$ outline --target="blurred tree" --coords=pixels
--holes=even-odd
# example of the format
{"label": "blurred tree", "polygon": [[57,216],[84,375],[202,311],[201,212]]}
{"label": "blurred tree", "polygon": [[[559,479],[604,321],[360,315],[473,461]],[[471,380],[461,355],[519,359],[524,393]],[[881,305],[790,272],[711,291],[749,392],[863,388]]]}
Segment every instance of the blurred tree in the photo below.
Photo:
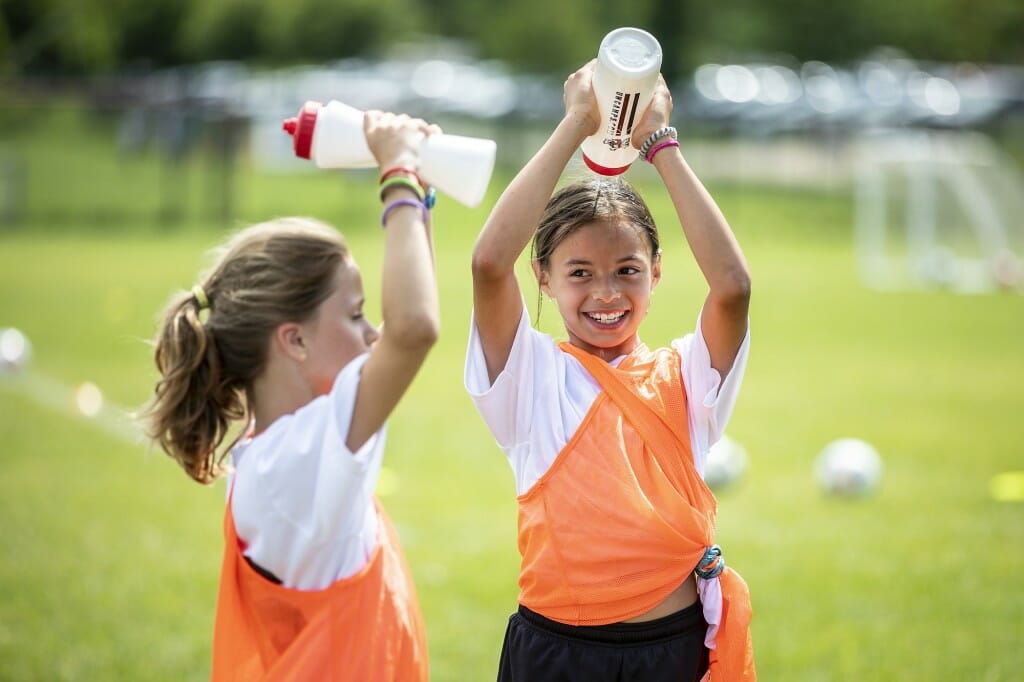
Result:
{"label": "blurred tree", "polygon": [[682,75],[698,65],[696,36],[700,34],[700,25],[697,3],[692,0],[654,0],[651,6],[648,30],[658,37],[663,49],[663,60],[662,73],[669,83],[677,81]]}
{"label": "blurred tree", "polygon": [[[747,34],[743,37],[746,44],[735,46],[767,53],[789,53],[802,60],[813,59],[824,61],[844,60],[861,56],[872,43],[873,36],[863,11],[868,0],[850,0],[825,6],[817,0],[766,0],[751,14],[748,2],[735,2],[740,14],[747,14]],[[715,33],[729,36],[730,25],[720,25]],[[908,4],[915,0],[904,0]]]}
{"label": "blurred tree", "polygon": [[94,0],[4,0],[0,5],[0,20],[7,28],[10,38],[10,61],[8,68],[15,71],[54,71],[72,73],[86,73],[108,69],[117,65],[116,44],[117,31],[101,2]]}
{"label": "blurred tree", "polygon": [[967,0],[948,0],[950,5],[949,22],[941,28],[952,34],[949,52],[935,58],[982,61],[994,61],[1024,64],[1024,3],[1019,0],[987,0],[983,3]]}
{"label": "blurred tree", "polygon": [[121,63],[160,66],[178,64],[189,60],[182,34],[187,19],[197,11],[195,0],[146,0],[142,2],[135,0],[113,0],[107,4],[117,18],[118,40],[118,57]]}
{"label": "blurred tree", "polygon": [[9,29],[5,17],[0,12],[0,77],[6,77],[14,74],[14,52]]}
{"label": "blurred tree", "polygon": [[689,17],[700,29],[689,33],[695,42],[694,63],[725,60],[755,54],[788,54],[800,60],[844,61],[860,58],[880,45],[898,47],[915,58],[953,61],[964,60],[1015,63],[1024,63],[1024,4],[1018,0],[904,0],[896,4],[890,0],[848,0],[843,3],[821,3],[814,0],[688,0]]}
{"label": "blurred tree", "polygon": [[482,57],[503,60],[519,71],[545,73],[569,71],[596,56],[601,38],[609,31],[622,26],[635,26],[649,31],[661,39],[667,24],[653,12],[656,6],[679,4],[661,0],[635,0],[629,4],[614,0],[563,0],[557,3],[540,0],[523,0],[517,3],[498,4],[476,0],[450,0],[446,2],[425,2],[430,9],[426,25],[436,33],[466,40],[477,45]]}
{"label": "blurred tree", "polygon": [[512,4],[475,0],[97,0],[0,0],[0,56],[7,72],[91,73],[141,63],[160,66],[214,59],[232,59],[270,63],[330,60],[343,57],[378,54],[416,34],[458,38],[478,47],[480,57],[501,59],[522,72],[564,73],[595,55],[600,37],[615,27],[629,25],[650,30],[664,44],[666,76],[673,80],[703,62],[788,54],[799,60],[841,61],[859,58],[881,45],[901,48],[915,58],[1024,63],[1024,2],[1017,0],[851,0],[839,4],[805,0],[635,0],[629,4],[611,0],[520,0]]}
{"label": "blurred tree", "polygon": [[518,70],[530,72],[569,72],[596,55],[599,40],[604,33],[603,21],[598,12],[592,11],[585,0],[566,0],[556,3],[546,0],[523,0],[516,3],[493,3],[488,8],[486,21],[480,24],[476,33],[484,55],[506,61]]}
{"label": "blurred tree", "polygon": [[422,3],[411,0],[294,0],[290,2],[266,3],[266,46],[271,56],[286,61],[326,61],[346,57],[379,54],[388,46],[418,31],[422,20]]}
{"label": "blurred tree", "polygon": [[187,56],[187,61],[219,60],[241,60],[257,58],[266,52],[267,42],[264,30],[268,24],[270,3],[260,0],[219,0],[215,2],[198,2],[188,16],[184,17],[182,36],[183,53]]}

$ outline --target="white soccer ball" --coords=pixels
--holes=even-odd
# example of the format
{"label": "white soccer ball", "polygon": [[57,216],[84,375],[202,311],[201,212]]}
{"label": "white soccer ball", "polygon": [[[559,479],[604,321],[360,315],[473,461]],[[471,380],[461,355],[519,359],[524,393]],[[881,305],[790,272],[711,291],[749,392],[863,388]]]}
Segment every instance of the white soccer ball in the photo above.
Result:
{"label": "white soccer ball", "polygon": [[704,480],[711,489],[716,490],[722,489],[735,483],[741,478],[747,469],[748,459],[745,450],[734,440],[725,435],[710,448],[705,464]]}
{"label": "white soccer ball", "polygon": [[23,371],[27,366],[32,354],[32,347],[27,337],[17,329],[12,327],[0,329],[0,374],[17,374]]}
{"label": "white soccer ball", "polygon": [[853,497],[862,496],[872,492],[879,484],[883,469],[882,460],[877,450],[865,441],[854,438],[844,438],[829,443],[820,453],[816,462],[816,474],[820,484],[830,494]]}

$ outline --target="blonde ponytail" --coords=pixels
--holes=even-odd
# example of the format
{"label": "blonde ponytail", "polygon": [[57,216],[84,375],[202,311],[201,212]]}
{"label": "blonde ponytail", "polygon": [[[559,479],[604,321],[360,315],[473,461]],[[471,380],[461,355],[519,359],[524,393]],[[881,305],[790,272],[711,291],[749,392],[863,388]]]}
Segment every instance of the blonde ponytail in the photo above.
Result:
{"label": "blonde ponytail", "polygon": [[348,250],[336,230],[315,220],[289,217],[249,227],[228,242],[215,268],[202,284],[176,296],[167,307],[155,343],[155,362],[160,375],[153,396],[144,411],[148,435],[196,481],[209,484],[223,472],[221,446],[233,426],[243,425],[251,419],[249,399],[253,382],[265,366],[271,333],[282,322],[307,320],[330,294],[338,266],[348,258]]}

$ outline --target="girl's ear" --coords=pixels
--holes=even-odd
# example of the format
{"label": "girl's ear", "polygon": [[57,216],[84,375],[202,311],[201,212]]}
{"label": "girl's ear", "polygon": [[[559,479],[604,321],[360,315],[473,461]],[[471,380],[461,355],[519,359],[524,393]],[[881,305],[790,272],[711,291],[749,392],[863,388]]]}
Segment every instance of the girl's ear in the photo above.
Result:
{"label": "girl's ear", "polygon": [[534,259],[531,264],[540,289],[542,293],[551,298],[551,295],[549,287],[549,279],[547,271],[542,268],[540,263],[538,260]]}
{"label": "girl's ear", "polygon": [[273,340],[279,351],[286,356],[293,359],[301,362],[306,360],[308,353],[306,345],[303,339],[301,326],[297,323],[293,322],[288,322],[280,324],[276,329]]}
{"label": "girl's ear", "polygon": [[654,255],[652,262],[652,290],[660,282],[661,276],[661,250],[659,249]]}

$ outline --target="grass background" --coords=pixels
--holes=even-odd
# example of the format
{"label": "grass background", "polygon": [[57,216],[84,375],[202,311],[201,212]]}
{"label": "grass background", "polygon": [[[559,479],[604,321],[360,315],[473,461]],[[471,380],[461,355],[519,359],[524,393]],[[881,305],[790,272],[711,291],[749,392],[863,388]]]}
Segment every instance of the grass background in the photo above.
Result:
{"label": "grass background", "polygon": [[[874,292],[856,278],[852,239],[852,201],[848,195],[723,186],[712,188],[746,252],[753,273],[752,356],[729,434],[746,448],[752,464],[741,484],[720,494],[719,542],[751,587],[755,614],[753,629],[759,672],[764,680],[1014,680],[1024,668],[1024,504],[992,501],[989,480],[1000,471],[1024,469],[1024,297],[1009,294],[964,296],[943,292]],[[129,159],[110,154],[111,129],[60,111],[8,143],[28,154],[31,185],[28,224],[0,232],[0,326],[18,326],[34,343],[32,364],[24,374],[0,381],[0,680],[199,680],[208,678],[211,632],[220,556],[224,488],[196,486],[159,451],[115,437],[73,410],[69,393],[48,406],[33,397],[32,388],[47,380],[68,386],[93,381],[113,406],[136,407],[146,399],[155,378],[148,346],[158,312],[173,291],[190,286],[228,230],[203,213],[217,170],[207,158],[187,159],[184,196],[199,196],[177,229],[152,225],[153,191],[162,175],[151,151]],[[443,326],[442,339],[392,420],[380,493],[398,526],[415,575],[430,641],[434,680],[493,680],[505,621],[516,605],[515,490],[509,469],[461,386],[470,310],[469,255],[476,233],[507,176],[499,171],[483,206],[471,210],[443,200],[435,211]],[[380,230],[371,174],[266,175],[242,162],[234,179],[237,226],[283,213],[311,214],[341,226],[364,272],[370,315],[379,319]],[[692,329],[705,289],[661,189],[639,168],[631,172],[662,227],[666,267],[641,336],[658,346]],[[886,470],[880,490],[865,500],[824,497],[812,477],[813,459],[827,442],[850,435],[870,441],[882,454]],[[557,312],[548,305],[540,327],[558,335]],[[137,209],[138,218],[110,222],[111,207]]]}

